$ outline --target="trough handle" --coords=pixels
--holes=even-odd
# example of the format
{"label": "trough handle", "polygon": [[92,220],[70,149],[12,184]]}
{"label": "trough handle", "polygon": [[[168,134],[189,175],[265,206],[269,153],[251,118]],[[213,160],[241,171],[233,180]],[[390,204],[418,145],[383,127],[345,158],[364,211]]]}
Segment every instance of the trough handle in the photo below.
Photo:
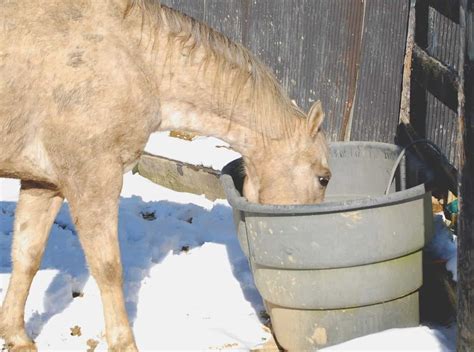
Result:
{"label": "trough handle", "polygon": [[402,159],[405,155],[406,154],[406,150],[417,144],[424,143],[432,147],[439,155],[443,155],[443,154],[437,145],[430,141],[426,139],[419,139],[410,143],[402,149],[400,153],[395,162],[390,174],[389,181],[384,194],[387,195],[389,194],[390,188],[391,185],[395,176],[395,174]]}

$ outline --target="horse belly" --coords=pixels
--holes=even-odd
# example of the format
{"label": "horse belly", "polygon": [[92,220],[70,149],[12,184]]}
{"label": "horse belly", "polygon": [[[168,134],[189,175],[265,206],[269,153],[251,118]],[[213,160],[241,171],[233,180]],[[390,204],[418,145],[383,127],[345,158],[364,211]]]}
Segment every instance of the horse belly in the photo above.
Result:
{"label": "horse belly", "polygon": [[0,177],[9,177],[47,182],[52,183],[55,179],[49,158],[41,138],[42,125],[44,118],[44,111],[41,106],[41,99],[39,94],[29,94],[30,90],[39,91],[31,86],[32,77],[23,69],[11,59],[4,59],[0,64],[0,112]]}
{"label": "horse belly", "polygon": [[0,177],[16,178],[26,180],[30,180],[42,182],[46,182],[50,184],[56,184],[57,180],[51,164],[50,159],[45,149],[43,143],[37,138],[35,138],[21,146],[15,145],[1,145],[2,154],[0,158]]}

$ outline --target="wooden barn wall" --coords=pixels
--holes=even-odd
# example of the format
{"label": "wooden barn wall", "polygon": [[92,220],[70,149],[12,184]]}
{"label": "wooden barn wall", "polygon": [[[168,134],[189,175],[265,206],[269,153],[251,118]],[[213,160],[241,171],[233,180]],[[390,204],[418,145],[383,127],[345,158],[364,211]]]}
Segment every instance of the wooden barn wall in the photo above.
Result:
{"label": "wooden barn wall", "polygon": [[440,60],[453,68],[457,71],[459,70],[459,65],[460,31],[459,24],[453,21],[430,6],[428,17],[428,40],[427,44],[429,53]]}
{"label": "wooden barn wall", "polygon": [[[450,109],[434,96],[428,93],[427,98],[426,128],[425,133],[426,137],[435,142],[443,151],[451,162],[457,165],[458,161],[456,159],[458,132],[457,112]],[[458,24],[436,10],[430,7],[428,18],[428,41],[427,52],[458,72],[459,64],[460,30]]]}
{"label": "wooden barn wall", "polygon": [[[460,29],[458,21],[458,15],[459,4],[457,0],[452,0],[451,6],[442,7],[438,6],[443,2],[432,0],[417,0],[417,34],[416,43],[429,54],[455,71],[459,70]],[[457,110],[450,108],[429,91],[423,92],[423,88],[417,87],[414,81],[415,87],[414,113],[412,117],[417,132],[437,144],[452,163],[457,166],[459,161],[456,159],[458,142],[458,131]],[[439,4],[436,8],[431,5]]]}
{"label": "wooden barn wall", "polygon": [[246,46],[271,68],[290,96],[306,111],[316,99],[321,99],[326,114],[325,129],[329,140],[369,140],[393,142],[399,118],[400,92],[406,36],[409,0],[232,0],[162,0],[163,4],[170,6],[208,24],[234,40]]}
{"label": "wooden barn wall", "polygon": [[360,33],[363,16],[363,6],[361,2],[339,1],[330,2],[309,0],[305,1],[300,0],[276,1],[280,6],[275,6],[275,1],[269,0],[259,1],[251,3],[247,30],[254,35],[245,36],[248,40],[245,45],[271,67],[290,95],[306,112],[313,102],[320,99],[323,103],[327,118],[325,125],[326,132],[330,140],[338,140],[344,138],[343,127],[350,114],[355,89],[359,56]]}
{"label": "wooden barn wall", "polygon": [[396,1],[372,0],[366,2],[366,9],[365,14],[358,86],[351,133],[351,140],[371,140],[387,142],[393,142],[399,120],[399,112],[401,96],[401,87],[408,23],[408,15],[409,5],[408,1]]}

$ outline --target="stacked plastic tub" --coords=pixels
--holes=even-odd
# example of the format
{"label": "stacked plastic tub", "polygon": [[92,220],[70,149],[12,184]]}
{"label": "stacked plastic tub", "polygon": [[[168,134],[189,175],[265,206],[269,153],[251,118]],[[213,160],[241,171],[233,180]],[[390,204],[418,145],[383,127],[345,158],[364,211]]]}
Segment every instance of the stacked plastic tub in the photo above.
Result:
{"label": "stacked plastic tub", "polygon": [[241,247],[249,259],[256,285],[265,302],[276,338],[281,346],[288,350],[310,350],[339,343],[360,336],[391,328],[419,325],[418,290],[422,283],[422,249],[432,232],[431,196],[423,183],[405,190],[404,179],[398,175],[391,186],[389,195],[384,194],[401,148],[394,145],[370,142],[332,143],[330,164],[333,176],[327,190],[325,203],[316,205],[276,206],[250,203],[241,196],[240,160],[232,162],[224,168],[221,178],[228,200],[234,211],[234,218]]}

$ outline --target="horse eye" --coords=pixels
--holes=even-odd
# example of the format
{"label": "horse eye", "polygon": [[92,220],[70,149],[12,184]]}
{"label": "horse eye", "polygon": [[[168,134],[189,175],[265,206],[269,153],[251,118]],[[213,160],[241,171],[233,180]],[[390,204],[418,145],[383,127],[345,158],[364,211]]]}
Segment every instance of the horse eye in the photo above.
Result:
{"label": "horse eye", "polygon": [[329,182],[329,178],[327,177],[320,177],[318,178],[320,185],[321,183],[321,186],[325,187],[327,186]]}

